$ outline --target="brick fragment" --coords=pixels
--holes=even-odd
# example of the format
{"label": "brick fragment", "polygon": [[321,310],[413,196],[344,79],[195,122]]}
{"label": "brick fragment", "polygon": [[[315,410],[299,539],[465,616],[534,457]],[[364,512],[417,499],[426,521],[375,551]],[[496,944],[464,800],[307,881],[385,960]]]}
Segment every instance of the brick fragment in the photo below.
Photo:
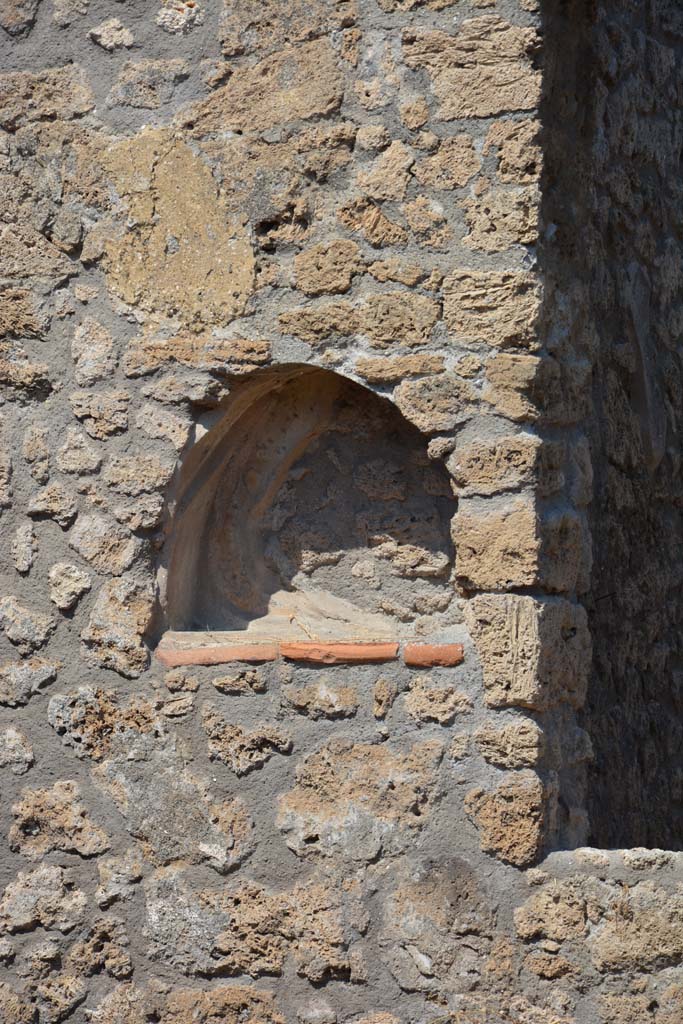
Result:
{"label": "brick fragment", "polygon": [[176,667],[186,665],[212,665],[233,662],[264,662],[276,660],[279,653],[278,646],[274,644],[245,644],[241,645],[221,645],[184,649],[157,648],[156,658],[166,667]]}
{"label": "brick fragment", "polygon": [[346,663],[381,662],[395,660],[398,655],[399,644],[395,643],[327,643],[305,642],[290,642],[280,644],[280,652],[282,656],[291,660],[306,661],[325,664]]}
{"label": "brick fragment", "polygon": [[413,643],[404,645],[403,656],[405,664],[412,667],[451,667],[461,664],[464,659],[464,648],[462,644],[453,643],[447,644],[422,644]]}

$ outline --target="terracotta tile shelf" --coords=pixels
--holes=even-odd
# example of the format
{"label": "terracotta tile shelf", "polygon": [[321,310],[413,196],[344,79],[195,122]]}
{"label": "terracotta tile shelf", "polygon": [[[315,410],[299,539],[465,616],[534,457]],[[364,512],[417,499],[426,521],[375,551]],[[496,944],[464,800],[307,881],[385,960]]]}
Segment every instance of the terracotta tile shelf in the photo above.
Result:
{"label": "terracotta tile shelf", "polygon": [[464,649],[461,643],[428,643],[389,641],[281,641],[250,643],[198,643],[194,638],[189,642],[184,642],[181,633],[163,637],[155,653],[157,660],[168,668],[189,665],[214,665],[236,662],[258,663],[274,661],[281,658],[291,661],[322,665],[383,663],[402,660],[406,666],[423,668],[457,666],[464,661]]}

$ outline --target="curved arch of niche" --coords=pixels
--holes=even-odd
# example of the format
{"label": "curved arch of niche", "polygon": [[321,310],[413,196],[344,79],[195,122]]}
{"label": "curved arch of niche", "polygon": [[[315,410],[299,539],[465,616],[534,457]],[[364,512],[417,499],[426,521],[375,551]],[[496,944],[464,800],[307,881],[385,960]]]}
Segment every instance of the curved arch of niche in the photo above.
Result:
{"label": "curved arch of niche", "polygon": [[427,637],[445,640],[458,617],[450,523],[457,507],[446,470],[427,456],[427,439],[389,400],[332,371],[298,364],[258,371],[236,385],[214,416],[213,425],[182,461],[171,503],[159,578],[165,646],[288,641],[373,642]]}

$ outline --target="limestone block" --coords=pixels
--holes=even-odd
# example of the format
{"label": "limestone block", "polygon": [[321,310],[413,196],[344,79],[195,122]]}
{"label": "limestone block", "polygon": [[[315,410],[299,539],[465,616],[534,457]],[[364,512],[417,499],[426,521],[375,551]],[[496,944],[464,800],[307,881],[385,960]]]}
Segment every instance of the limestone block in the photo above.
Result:
{"label": "limestone block", "polygon": [[524,185],[536,183],[540,178],[542,166],[542,151],[538,140],[541,124],[537,119],[523,119],[512,121],[505,120],[495,121],[490,127],[484,147],[484,156],[492,150],[496,150],[498,163],[498,176],[501,182]]}
{"label": "limestone block", "polygon": [[128,392],[117,390],[95,392],[83,390],[74,392],[68,397],[75,417],[82,421],[85,429],[92,438],[101,440],[126,430],[128,426],[128,406],[130,398]]}
{"label": "limestone block", "polygon": [[530,719],[497,728],[492,724],[486,724],[476,731],[474,738],[483,757],[490,763],[498,767],[508,769],[533,768],[538,764],[544,750],[544,739],[542,731],[538,725]]}
{"label": "limestone block", "polygon": [[338,239],[333,241],[320,243],[307,249],[296,256],[294,262],[296,287],[310,296],[328,293],[344,293],[350,289],[353,276],[361,270],[363,263],[358,245],[350,240]]}
{"label": "limestone block", "polygon": [[63,473],[78,475],[88,475],[96,473],[101,466],[102,458],[99,452],[78,429],[71,427],[66,430],[66,439],[57,452],[57,466]]}
{"label": "limestone block", "polygon": [[449,330],[464,338],[502,348],[512,347],[530,349],[538,345],[536,326],[540,308],[541,292],[537,276],[528,272],[489,272],[459,269],[444,278],[444,320]]}
{"label": "limestone block", "polygon": [[400,384],[406,378],[432,375],[441,373],[444,369],[444,359],[441,355],[421,354],[412,354],[406,356],[367,358],[362,358],[357,361],[355,370],[362,378],[370,383]]}
{"label": "limestone block", "polygon": [[504,861],[519,867],[527,866],[537,858],[542,848],[544,817],[544,792],[542,782],[534,772],[526,770],[509,776],[494,790],[476,789],[469,792],[465,800],[465,807],[478,829],[482,850],[494,854]]}
{"label": "limestone block", "polygon": [[343,78],[338,69],[334,52],[326,37],[287,47],[256,64],[237,69],[226,85],[216,90],[206,99],[188,108],[178,120],[199,134],[232,130],[257,131],[283,125],[296,120],[328,115],[338,109],[343,95]]}
{"label": "limestone block", "polygon": [[110,52],[120,48],[129,48],[133,46],[135,40],[131,31],[124,26],[118,18],[109,18],[89,31],[88,36],[93,42]]}
{"label": "limestone block", "polygon": [[394,141],[374,162],[368,171],[359,173],[357,177],[357,184],[360,191],[376,201],[399,200],[404,197],[410,177],[409,170],[414,161],[414,156],[410,148],[400,141]]}
{"label": "limestone block", "polygon": [[202,710],[202,725],[208,737],[208,748],[210,757],[224,762],[236,775],[241,776],[255,769],[261,767],[276,753],[289,753],[292,748],[292,739],[280,728],[263,724],[256,730],[250,731],[228,721],[217,710],[205,704]]}
{"label": "limestone block", "polygon": [[469,135],[463,134],[442,140],[436,153],[421,160],[415,165],[412,172],[415,177],[424,187],[442,190],[451,190],[465,186],[480,169],[480,161],[476,153],[473,140]]}
{"label": "limestone block", "polygon": [[410,716],[420,722],[436,722],[442,725],[451,724],[457,716],[468,713],[472,710],[472,701],[466,694],[451,685],[442,686],[431,684],[429,676],[419,676],[413,678],[408,692],[405,699],[405,707]]}
{"label": "limestone block", "polygon": [[119,576],[132,565],[139,552],[140,542],[125,530],[116,526],[100,515],[88,515],[81,517],[69,535],[69,545],[99,572]]}
{"label": "limestone block", "polygon": [[411,833],[423,826],[436,797],[436,770],[443,754],[442,744],[432,740],[415,744],[405,755],[383,744],[377,745],[333,739],[326,745],[300,762],[296,771],[296,785],[279,800],[278,826],[285,832],[287,844],[300,856],[329,856],[341,852],[359,862],[373,860],[381,850],[412,842]]}
{"label": "limestone block", "polygon": [[484,399],[491,404],[495,412],[515,422],[533,422],[538,420],[546,393],[547,371],[552,364],[548,361],[532,355],[501,352],[486,361],[485,365],[486,383],[483,393]]}
{"label": "limestone block", "polygon": [[531,597],[507,594],[480,594],[465,604],[465,617],[482,663],[487,704],[492,707],[519,706],[541,711],[558,702],[566,702],[579,708],[584,701],[591,660],[591,651],[586,612],[581,606],[562,599],[537,600]]}
{"label": "limestone block", "polygon": [[137,678],[148,662],[148,653],[141,640],[148,625],[152,609],[152,590],[147,584],[124,578],[119,578],[110,581],[102,587],[97,596],[88,624],[81,634],[82,641],[100,664],[130,678]]}
{"label": "limestone block", "polygon": [[516,498],[503,504],[482,504],[462,503],[453,522],[453,535],[456,547],[456,574],[463,586],[471,590],[502,590],[533,585],[538,582],[541,544],[534,501],[527,498]]}
{"label": "limestone block", "polygon": [[30,499],[27,509],[28,515],[34,518],[45,518],[52,519],[65,529],[77,515],[77,506],[73,496],[63,485],[56,481],[47,485]]}
{"label": "limestone block", "polygon": [[533,29],[510,25],[496,15],[483,15],[463,22],[456,34],[450,35],[441,31],[407,29],[403,36],[403,56],[406,64],[413,69],[427,69],[434,93],[440,101],[439,116],[443,121],[471,117],[489,117],[508,111],[533,109],[540,100],[541,74],[532,69],[528,56],[537,44],[537,35]]}
{"label": "limestone block", "polygon": [[24,775],[30,768],[34,761],[33,751],[29,740],[22,731],[13,727],[0,732],[0,768],[9,768],[14,775]]}
{"label": "limestone block", "polygon": [[489,441],[475,441],[458,447],[447,461],[446,465],[456,485],[458,494],[487,496],[533,484],[539,474],[542,457],[542,443],[538,437],[528,434],[518,434],[499,438]]}
{"label": "limestone block", "polygon": [[394,394],[394,401],[403,415],[425,433],[435,433],[441,431],[448,431],[463,423],[473,415],[476,407],[476,394],[472,385],[448,372],[435,377],[430,377],[414,381],[406,381],[399,385]]}
{"label": "limestone block", "polygon": [[24,705],[28,702],[32,695],[38,692],[44,686],[55,680],[57,672],[57,666],[39,657],[34,657],[15,663],[7,663],[0,665],[0,705],[7,705],[13,707]]}

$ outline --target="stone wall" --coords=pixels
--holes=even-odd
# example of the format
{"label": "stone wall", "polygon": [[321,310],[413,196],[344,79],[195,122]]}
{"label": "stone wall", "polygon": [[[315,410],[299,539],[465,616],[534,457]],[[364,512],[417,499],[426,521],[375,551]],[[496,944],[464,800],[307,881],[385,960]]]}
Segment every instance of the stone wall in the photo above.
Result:
{"label": "stone wall", "polygon": [[[591,566],[591,535],[602,537],[589,450],[607,473],[588,387],[597,353],[591,286],[561,202],[593,173],[590,85],[582,64],[598,15],[583,3],[539,11],[535,0],[332,0],[259,2],[12,0],[0,8],[1,335],[3,584],[0,599],[0,769],[6,794],[0,822],[0,1018],[19,1024],[202,1024],[297,1021],[306,1024],[675,1022],[681,1015],[681,866],[674,854],[559,852],[588,840],[590,737],[579,721],[590,676],[590,617],[606,613]],[[608,234],[586,197],[580,213],[590,244],[607,246]],[[601,767],[611,741],[590,700],[587,719]],[[575,151],[580,176],[560,157]]]}

